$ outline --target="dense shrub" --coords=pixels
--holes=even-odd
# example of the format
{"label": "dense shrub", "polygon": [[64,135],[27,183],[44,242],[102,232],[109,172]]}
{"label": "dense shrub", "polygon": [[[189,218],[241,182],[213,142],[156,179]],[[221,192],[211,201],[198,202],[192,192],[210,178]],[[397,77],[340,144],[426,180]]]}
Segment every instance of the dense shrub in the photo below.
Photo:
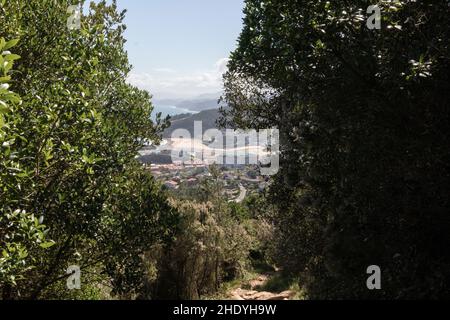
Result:
{"label": "dense shrub", "polygon": [[157,246],[147,256],[149,263],[156,266],[157,274],[149,285],[149,293],[153,298],[166,299],[198,299],[205,295],[215,293],[223,282],[238,278],[245,269],[248,255],[252,240],[246,229],[236,220],[231,217],[230,212],[225,203],[221,207],[209,202],[203,203],[183,200],[174,200],[170,203],[180,213],[180,220],[179,231],[176,236],[176,240],[168,247]]}
{"label": "dense shrub", "polygon": [[114,294],[132,296],[142,288],[143,267],[142,255],[151,245],[169,239],[177,222],[176,216],[150,174],[146,173],[135,157],[147,139],[157,142],[165,125],[158,117],[154,123],[151,119],[152,106],[149,94],[126,83],[126,77],[131,68],[124,48],[124,12],[118,12],[115,1],[109,6],[104,0],[91,5],[89,12],[82,18],[80,30],[68,30],[68,7],[77,3],[73,1],[29,0],[0,1],[0,253],[0,291],[4,299],[49,297],[54,296],[48,289],[64,283],[67,266],[77,263],[84,270],[92,270],[107,275]]}
{"label": "dense shrub", "polygon": [[[281,169],[271,189],[272,201],[279,209],[275,216],[278,264],[299,277],[311,298],[428,298],[449,297],[450,287],[450,222],[448,218],[450,205],[450,134],[448,128],[450,112],[450,61],[449,42],[450,30],[448,1],[379,1],[383,28],[371,30],[365,26],[369,16],[366,11],[373,1],[246,0],[244,26],[237,49],[232,55],[225,81],[226,92],[224,97],[231,109],[224,110],[224,122],[240,128],[263,128],[278,127],[281,132]],[[382,290],[369,291],[366,286],[366,268],[374,264],[382,268]]]}

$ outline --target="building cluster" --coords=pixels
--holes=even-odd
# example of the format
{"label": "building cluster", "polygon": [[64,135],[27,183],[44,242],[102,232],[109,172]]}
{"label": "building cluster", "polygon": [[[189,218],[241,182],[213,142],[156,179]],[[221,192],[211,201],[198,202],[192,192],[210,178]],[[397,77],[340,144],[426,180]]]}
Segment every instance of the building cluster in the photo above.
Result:
{"label": "building cluster", "polygon": [[[181,187],[195,187],[205,180],[211,178],[211,174],[208,167],[205,163],[192,161],[188,163],[176,162],[169,164],[155,164],[147,165],[147,168],[152,171],[153,176],[163,184],[168,190],[177,190]],[[220,167],[220,177],[224,187],[223,191],[224,195],[227,199],[233,199],[242,195],[242,190],[245,189],[247,195],[254,193],[263,192],[266,188],[268,184],[267,179],[258,175],[257,170],[254,166],[244,166],[239,168],[231,167]]]}

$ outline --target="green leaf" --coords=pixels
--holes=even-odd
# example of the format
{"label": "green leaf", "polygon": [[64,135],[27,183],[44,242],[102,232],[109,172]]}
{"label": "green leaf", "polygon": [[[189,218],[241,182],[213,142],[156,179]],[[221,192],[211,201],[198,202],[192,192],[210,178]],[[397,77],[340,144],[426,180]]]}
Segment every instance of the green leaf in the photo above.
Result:
{"label": "green leaf", "polygon": [[6,76],[4,77],[0,77],[0,83],[5,83],[11,80],[11,77],[10,76]]}
{"label": "green leaf", "polygon": [[8,73],[11,69],[13,65],[13,61],[5,61],[3,67],[5,72]]}
{"label": "green leaf", "polygon": [[6,55],[5,56],[5,60],[8,61],[12,61],[17,60],[21,58],[22,57],[16,54],[8,54]]}
{"label": "green leaf", "polygon": [[53,241],[49,241],[47,242],[42,243],[41,242],[40,247],[46,249],[51,247],[55,245],[57,243]]}
{"label": "green leaf", "polygon": [[15,46],[19,41],[19,39],[14,39],[9,41],[5,44],[5,45],[3,49],[3,50],[7,50]]}
{"label": "green leaf", "polygon": [[0,100],[0,114],[3,114],[9,112],[10,110],[8,106],[4,101]]}

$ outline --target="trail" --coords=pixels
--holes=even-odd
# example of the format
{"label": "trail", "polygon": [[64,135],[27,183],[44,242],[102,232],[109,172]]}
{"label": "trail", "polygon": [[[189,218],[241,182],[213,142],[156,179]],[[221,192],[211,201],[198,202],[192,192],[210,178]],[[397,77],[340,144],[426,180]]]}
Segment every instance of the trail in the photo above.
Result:
{"label": "trail", "polygon": [[290,300],[295,296],[296,292],[288,290],[278,293],[264,291],[260,291],[269,280],[272,275],[270,274],[262,274],[252,280],[248,281],[246,287],[250,287],[250,289],[244,289],[240,287],[238,288],[234,288],[227,293],[231,300],[247,300],[251,301],[262,300]]}

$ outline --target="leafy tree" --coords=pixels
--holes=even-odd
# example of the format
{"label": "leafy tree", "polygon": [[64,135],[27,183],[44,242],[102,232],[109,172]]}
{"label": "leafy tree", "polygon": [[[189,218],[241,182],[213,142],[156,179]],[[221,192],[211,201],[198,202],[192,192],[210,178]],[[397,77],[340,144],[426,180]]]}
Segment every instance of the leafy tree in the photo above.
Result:
{"label": "leafy tree", "polygon": [[38,250],[36,249],[50,247],[54,242],[45,242],[45,226],[39,221],[37,216],[20,208],[14,195],[23,178],[26,174],[17,160],[17,154],[13,146],[16,140],[21,138],[17,125],[19,121],[13,115],[22,102],[18,95],[9,90],[11,78],[9,74],[14,65],[14,61],[21,57],[9,51],[17,44],[18,40],[5,41],[4,37],[0,39],[0,166],[0,193],[1,197],[0,208],[0,242],[1,246],[0,267],[0,283],[5,284],[4,296],[10,295],[12,285],[17,285],[17,281],[23,280],[23,274],[31,267],[27,265],[29,260],[29,249]]}
{"label": "leafy tree", "polygon": [[[267,128],[275,126],[281,130],[281,169],[271,189],[272,201],[279,209],[273,220],[277,227],[278,264],[298,276],[312,298],[426,298],[448,297],[450,282],[450,256],[446,248],[450,245],[450,224],[448,218],[450,181],[449,116],[450,69],[448,1],[378,1],[381,12],[381,30],[366,27],[368,5],[376,4],[372,1],[246,0],[244,27],[239,39],[239,46],[232,55],[225,81],[225,99],[230,107],[224,114],[223,123],[242,128]],[[366,267],[377,263],[383,271],[383,290],[372,292],[366,289]]]}
{"label": "leafy tree", "polygon": [[[19,40],[1,41],[1,59],[0,124],[0,243],[3,256],[0,261],[0,290],[5,298],[37,298],[50,295],[46,291],[56,283],[65,280],[66,268],[72,264],[80,265],[82,270],[94,268],[109,275],[114,293],[132,295],[140,290],[143,267],[141,256],[153,243],[170,239],[176,216],[152,178],[135,159],[136,154],[146,141],[159,142],[161,131],[168,125],[158,116],[154,123],[150,116],[153,109],[149,94],[126,83],[126,78],[131,68],[124,47],[124,12],[118,12],[116,2],[108,6],[105,0],[91,5],[89,12],[82,18],[80,30],[69,30],[67,9],[74,1],[33,0],[29,1],[0,1],[0,37]],[[14,50],[17,55],[7,52],[15,44]],[[8,82],[15,93],[9,91]]]}

